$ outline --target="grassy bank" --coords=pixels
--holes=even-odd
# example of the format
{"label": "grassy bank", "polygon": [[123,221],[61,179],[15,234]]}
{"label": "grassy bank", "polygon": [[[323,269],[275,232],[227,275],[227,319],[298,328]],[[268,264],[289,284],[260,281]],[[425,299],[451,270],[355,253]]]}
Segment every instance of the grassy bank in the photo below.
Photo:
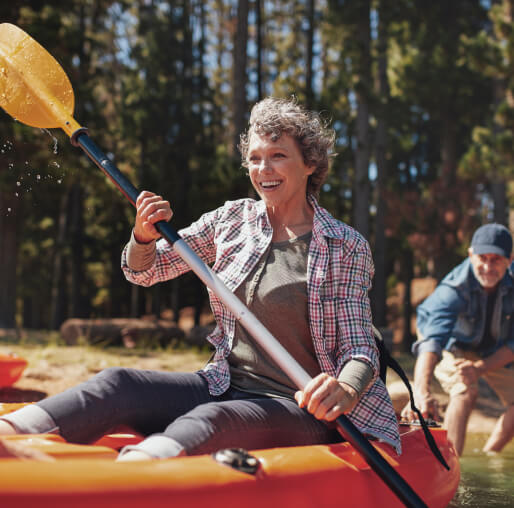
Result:
{"label": "grassy bank", "polygon": [[85,380],[105,368],[116,366],[169,371],[193,371],[202,367],[211,355],[209,349],[187,348],[179,344],[165,348],[141,349],[128,349],[121,347],[100,348],[86,345],[68,346],[63,343],[58,334],[46,332],[25,332],[20,335],[4,333],[0,338],[0,353],[13,353],[28,360],[28,365],[21,379],[11,388],[0,388],[0,402],[15,402],[38,400],[45,396],[52,395]]}

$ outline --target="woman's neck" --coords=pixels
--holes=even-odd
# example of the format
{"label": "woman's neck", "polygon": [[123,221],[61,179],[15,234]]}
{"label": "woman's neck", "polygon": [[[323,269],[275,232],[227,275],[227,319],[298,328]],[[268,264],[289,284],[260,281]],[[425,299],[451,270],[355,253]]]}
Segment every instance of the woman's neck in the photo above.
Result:
{"label": "woman's neck", "polygon": [[288,212],[276,208],[272,209],[268,209],[268,215],[273,231],[273,235],[272,240],[276,242],[298,237],[312,230],[312,226],[314,214],[313,208],[306,202],[304,207]]}

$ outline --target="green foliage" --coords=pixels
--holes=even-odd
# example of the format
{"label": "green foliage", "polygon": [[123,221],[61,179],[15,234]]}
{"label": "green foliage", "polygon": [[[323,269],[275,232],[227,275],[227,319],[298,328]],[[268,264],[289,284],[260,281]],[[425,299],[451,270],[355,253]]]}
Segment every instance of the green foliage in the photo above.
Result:
{"label": "green foliage", "polygon": [[491,181],[510,181],[514,175],[514,158],[512,150],[514,138],[514,72],[513,68],[514,58],[513,15],[511,2],[504,0],[492,6],[489,13],[490,23],[489,30],[483,30],[475,36],[466,38],[465,42],[470,54],[470,61],[475,68],[490,80],[495,92],[495,98],[490,108],[490,114],[484,117],[485,122],[475,127],[472,136],[472,141],[462,159],[460,167],[461,175],[465,178],[486,184]]}
{"label": "green foliage", "polygon": [[[373,145],[380,120],[387,126],[386,173],[383,178],[388,211],[385,221],[388,280],[399,280],[402,275],[394,271],[413,253],[418,270],[439,273],[465,253],[470,232],[483,218],[482,201],[488,196],[491,179],[513,180],[514,97],[513,24],[508,2],[496,2],[488,10],[480,0],[418,2],[413,0],[323,0],[315,3],[314,19],[310,20],[307,0],[262,1],[262,46],[258,48],[255,3],[250,2],[247,101],[255,101],[259,76],[265,95],[297,96],[302,103],[307,99],[308,26],[314,22],[312,106],[330,119],[337,133],[336,158],[319,200],[336,216],[349,223],[354,203],[360,198],[351,187],[355,172],[357,98],[365,94],[369,107],[370,137]],[[20,25],[54,55],[69,76],[76,94],[76,118],[138,188],[156,191],[171,201],[174,211],[173,226],[179,229],[229,199],[254,195],[244,169],[231,153],[232,97],[232,54],[237,17],[235,0],[122,0],[73,0],[69,2],[35,1],[1,3],[0,19]],[[164,284],[160,300],[146,288],[135,296],[119,271],[119,256],[129,234],[135,212],[109,181],[58,132],[46,133],[19,124],[0,111],[0,243],[16,232],[16,247],[10,247],[9,259],[16,259],[16,284],[8,286],[8,298],[17,300],[18,321],[27,327],[54,328],[67,317],[139,314],[173,306],[202,305],[206,295],[188,278],[183,286]],[[384,31],[389,92],[378,91],[379,29]],[[372,248],[377,230],[377,180],[371,173]],[[371,48],[363,51],[358,20],[370,18]],[[262,60],[261,75],[256,77],[258,55]],[[512,182],[507,188],[507,196],[514,199]]]}

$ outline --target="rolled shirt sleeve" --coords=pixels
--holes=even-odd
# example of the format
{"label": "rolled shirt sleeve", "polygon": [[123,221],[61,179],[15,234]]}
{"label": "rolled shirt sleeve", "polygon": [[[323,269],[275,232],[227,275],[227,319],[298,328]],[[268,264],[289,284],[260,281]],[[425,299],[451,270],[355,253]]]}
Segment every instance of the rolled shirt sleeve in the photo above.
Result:
{"label": "rolled shirt sleeve", "polygon": [[441,355],[449,340],[460,312],[464,309],[465,303],[463,299],[455,288],[441,284],[436,289],[417,309],[417,328],[418,340],[412,345],[412,351],[416,356],[423,352],[432,352]]}

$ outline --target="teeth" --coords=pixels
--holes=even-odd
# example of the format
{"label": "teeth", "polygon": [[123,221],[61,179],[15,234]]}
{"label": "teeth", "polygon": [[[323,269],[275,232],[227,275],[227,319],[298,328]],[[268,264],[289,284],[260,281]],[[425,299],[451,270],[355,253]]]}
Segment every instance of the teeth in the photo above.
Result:
{"label": "teeth", "polygon": [[266,188],[267,187],[273,187],[278,185],[282,182],[278,181],[267,181],[265,182],[261,182],[261,186]]}

